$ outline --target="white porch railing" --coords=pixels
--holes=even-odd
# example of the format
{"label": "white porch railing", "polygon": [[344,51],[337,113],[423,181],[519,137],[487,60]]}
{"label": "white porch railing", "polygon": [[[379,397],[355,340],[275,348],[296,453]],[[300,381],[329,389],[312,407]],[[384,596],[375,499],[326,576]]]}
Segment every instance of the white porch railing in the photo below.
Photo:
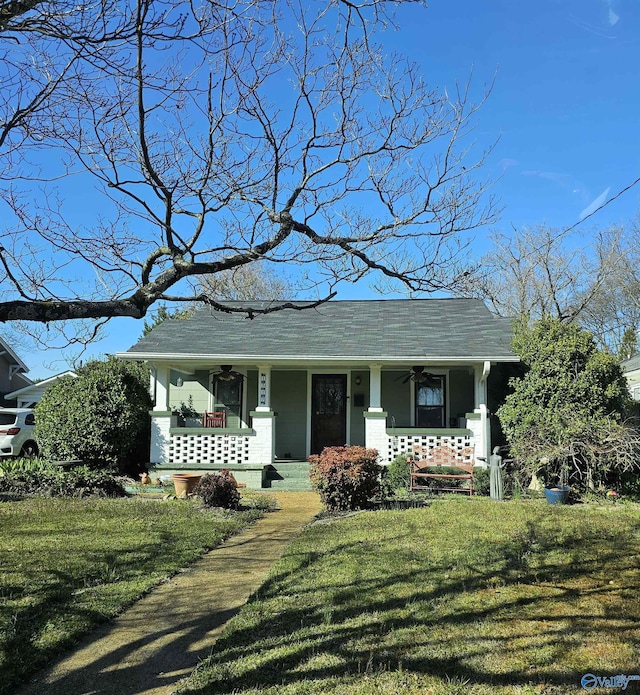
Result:
{"label": "white porch railing", "polygon": [[192,464],[211,464],[216,466],[267,465],[273,463],[274,439],[274,414],[270,412],[251,412],[252,427],[238,430],[219,430],[199,427],[189,428],[176,428],[176,418],[168,411],[159,412],[153,411],[151,423],[151,440],[150,463],[155,464],[179,464],[183,467]]}
{"label": "white porch railing", "polygon": [[396,456],[406,454],[412,453],[414,447],[419,447],[425,449],[432,449],[440,445],[450,446],[457,454],[461,454],[464,449],[473,446],[474,442],[474,437],[469,434],[452,435],[422,434],[417,433],[415,434],[410,434],[388,435],[387,461],[392,461]]}
{"label": "white porch railing", "polygon": [[415,445],[424,448],[434,448],[439,445],[446,444],[450,446],[457,452],[468,447],[473,447],[476,465],[481,464],[489,444],[489,431],[487,418],[480,412],[467,415],[467,427],[458,429],[454,428],[438,430],[434,429],[387,427],[385,412],[365,412],[365,445],[369,448],[375,448],[379,453],[380,461],[383,465],[391,463],[397,455],[411,453]]}
{"label": "white porch railing", "polygon": [[230,466],[250,463],[249,458],[251,435],[225,434],[175,434],[171,433],[169,444],[169,464],[193,464],[207,462],[207,463]]}

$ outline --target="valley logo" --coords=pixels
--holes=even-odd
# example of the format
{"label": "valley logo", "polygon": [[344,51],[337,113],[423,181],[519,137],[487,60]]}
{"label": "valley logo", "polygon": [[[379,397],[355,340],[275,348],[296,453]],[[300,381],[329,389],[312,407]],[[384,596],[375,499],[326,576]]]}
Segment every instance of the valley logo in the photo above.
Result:
{"label": "valley logo", "polygon": [[588,673],[582,676],[581,681],[582,688],[588,691],[593,691],[596,687],[619,688],[622,690],[626,690],[627,686],[630,681],[640,681],[640,675],[618,675],[606,677],[602,676],[598,676]]}

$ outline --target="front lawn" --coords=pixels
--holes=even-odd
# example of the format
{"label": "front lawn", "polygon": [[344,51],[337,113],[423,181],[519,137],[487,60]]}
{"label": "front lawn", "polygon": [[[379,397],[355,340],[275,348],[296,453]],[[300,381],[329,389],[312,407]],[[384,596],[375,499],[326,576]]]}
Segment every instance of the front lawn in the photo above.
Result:
{"label": "front lawn", "polygon": [[[640,509],[637,505],[550,507],[543,501],[493,502],[487,499],[444,498],[421,510],[366,512],[337,521],[313,524],[291,545],[255,598],[233,620],[209,659],[191,676],[181,692],[288,695],[324,693],[413,695],[585,693],[579,681],[586,672],[596,676],[640,674]],[[626,692],[638,692],[640,684],[632,680]],[[621,692],[619,688],[597,688],[596,693]]]}
{"label": "front lawn", "polygon": [[0,678],[0,693],[14,692],[15,685],[97,624],[114,616],[156,584],[188,564],[261,515],[257,510],[234,513],[204,511],[191,502],[164,502],[130,499],[32,499],[0,503]]}

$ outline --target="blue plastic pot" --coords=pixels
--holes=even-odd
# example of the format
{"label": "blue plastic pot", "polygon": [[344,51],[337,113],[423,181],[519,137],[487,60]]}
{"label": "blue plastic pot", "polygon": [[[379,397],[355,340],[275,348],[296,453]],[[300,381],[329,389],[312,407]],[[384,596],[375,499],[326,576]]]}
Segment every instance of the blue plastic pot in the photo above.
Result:
{"label": "blue plastic pot", "polygon": [[553,505],[558,504],[565,504],[568,499],[570,491],[570,486],[558,486],[554,488],[545,488],[544,492],[548,503]]}

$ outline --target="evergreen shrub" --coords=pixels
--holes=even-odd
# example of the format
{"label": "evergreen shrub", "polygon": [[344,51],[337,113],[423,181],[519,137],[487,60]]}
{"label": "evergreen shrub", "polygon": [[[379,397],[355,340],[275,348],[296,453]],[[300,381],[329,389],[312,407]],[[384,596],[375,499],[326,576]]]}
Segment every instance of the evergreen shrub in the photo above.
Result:
{"label": "evergreen shrub", "polygon": [[131,474],[137,474],[137,465],[148,459],[151,399],[148,391],[149,373],[145,366],[110,358],[105,361],[94,361],[79,369],[76,377],[63,377],[47,388],[35,409],[36,415],[35,435],[42,456],[52,460],[82,460],[92,468],[126,471]]}

